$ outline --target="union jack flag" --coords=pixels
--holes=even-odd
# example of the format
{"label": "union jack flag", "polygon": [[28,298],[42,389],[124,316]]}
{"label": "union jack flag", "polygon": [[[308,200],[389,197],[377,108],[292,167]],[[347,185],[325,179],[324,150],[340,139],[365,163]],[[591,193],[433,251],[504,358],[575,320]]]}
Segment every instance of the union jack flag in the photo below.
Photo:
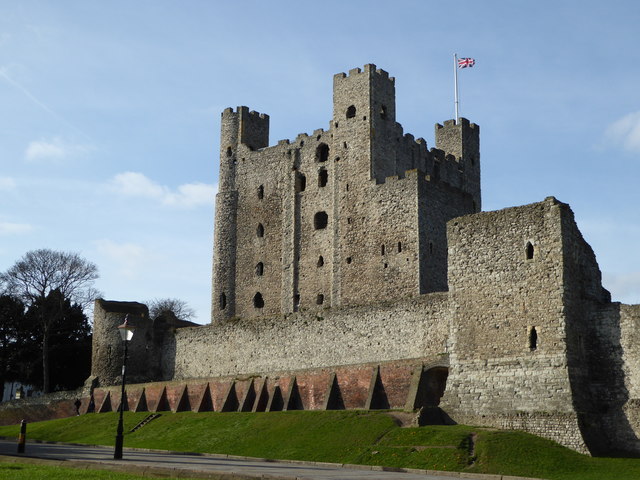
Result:
{"label": "union jack flag", "polygon": [[475,60],[472,58],[462,58],[458,59],[458,68],[462,68],[473,67],[475,64]]}

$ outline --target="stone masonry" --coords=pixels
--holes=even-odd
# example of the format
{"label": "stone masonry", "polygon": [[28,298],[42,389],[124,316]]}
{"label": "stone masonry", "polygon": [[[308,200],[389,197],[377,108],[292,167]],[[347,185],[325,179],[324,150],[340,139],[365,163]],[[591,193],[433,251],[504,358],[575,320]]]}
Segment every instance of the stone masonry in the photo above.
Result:
{"label": "stone masonry", "polygon": [[395,115],[395,79],[373,65],[334,76],[333,114],[328,127],[269,146],[269,116],[240,107],[222,112],[219,191],[216,202],[211,325],[191,327],[177,321],[151,320],[144,304],[98,300],[95,310],[92,376],[100,385],[83,402],[83,411],[107,411],[120,405],[118,388],[122,347],[115,328],[128,312],[131,323],[139,327],[130,349],[134,363],[126,406],[132,410],[263,411],[290,409],[375,408],[422,409],[421,422],[460,423],[527,430],[584,453],[640,455],[640,306],[611,303],[593,252],[579,232],[569,206],[551,197],[539,203],[481,213],[479,127],[463,118],[436,125],[434,148],[404,132]]}

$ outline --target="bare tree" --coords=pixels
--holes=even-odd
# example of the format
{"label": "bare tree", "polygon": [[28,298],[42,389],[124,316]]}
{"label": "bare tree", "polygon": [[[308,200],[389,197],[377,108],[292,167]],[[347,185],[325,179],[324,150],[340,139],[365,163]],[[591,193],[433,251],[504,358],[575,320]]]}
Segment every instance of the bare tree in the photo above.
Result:
{"label": "bare tree", "polygon": [[179,299],[171,298],[165,298],[161,299],[154,299],[148,302],[149,312],[150,318],[154,319],[164,313],[171,312],[180,320],[190,320],[195,317],[195,310],[188,305],[187,302]]}
{"label": "bare tree", "polygon": [[59,298],[60,308],[39,308],[39,320],[42,337],[43,392],[48,392],[50,387],[49,343],[52,332],[57,323],[61,321],[62,303],[65,299],[86,308],[98,294],[93,285],[98,276],[97,266],[74,253],[53,251],[49,249],[40,249],[28,252],[8,270],[0,275],[0,283],[5,291],[23,300],[27,306],[44,305],[51,293],[60,292],[53,297]]}

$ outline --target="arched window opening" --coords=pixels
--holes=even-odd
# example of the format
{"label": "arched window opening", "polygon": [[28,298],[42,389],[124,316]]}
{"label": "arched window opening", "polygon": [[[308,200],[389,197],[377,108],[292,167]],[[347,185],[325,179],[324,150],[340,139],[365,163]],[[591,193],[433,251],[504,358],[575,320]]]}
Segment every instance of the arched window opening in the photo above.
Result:
{"label": "arched window opening", "polygon": [[233,152],[232,153],[232,148],[230,147],[228,147],[226,151],[226,153],[227,157],[231,157]]}
{"label": "arched window opening", "polygon": [[429,253],[432,254],[433,252],[433,243],[431,242],[429,242]]}
{"label": "arched window opening", "polygon": [[385,254],[385,246],[383,243],[381,246],[381,255],[384,256]]}
{"label": "arched window opening", "polygon": [[387,109],[385,105],[382,105],[380,111],[380,118],[384,120],[385,119],[387,119]]}
{"label": "arched window opening", "polygon": [[537,349],[538,337],[537,331],[535,326],[531,328],[529,332],[529,348],[532,352],[533,351]]}
{"label": "arched window opening", "polygon": [[263,262],[258,262],[255,268],[255,272],[257,276],[262,276],[264,273],[264,266]]}
{"label": "arched window opening", "polygon": [[316,161],[321,162],[325,162],[328,160],[329,156],[329,147],[326,143],[323,143],[319,144],[316,150]]}
{"label": "arched window opening", "polygon": [[306,187],[306,177],[303,173],[296,172],[295,187],[297,193],[305,191]]}
{"label": "arched window opening", "polygon": [[324,187],[327,185],[328,181],[328,172],[325,168],[321,168],[319,171],[318,176],[318,186],[320,187]]}
{"label": "arched window opening", "polygon": [[261,184],[258,188],[258,194],[257,192],[258,199],[262,200],[264,197],[264,186],[262,185]]}
{"label": "arched window opening", "polygon": [[398,242],[398,253],[401,253],[402,251],[402,243],[400,242]]}
{"label": "arched window opening", "polygon": [[300,304],[300,295],[299,293],[295,293],[293,299],[293,303],[294,311],[298,311]]}
{"label": "arched window opening", "polygon": [[533,259],[534,255],[534,247],[531,242],[527,242],[526,249],[526,259],[531,260],[529,259]]}
{"label": "arched window opening", "polygon": [[260,292],[258,292],[254,295],[253,300],[253,304],[255,308],[263,308],[264,306],[264,301],[262,296]]}
{"label": "arched window opening", "polygon": [[226,308],[227,302],[225,293],[224,292],[220,294],[219,301],[219,306],[220,310],[224,310]]}
{"label": "arched window opening", "polygon": [[322,267],[324,265],[324,261],[323,256],[319,256],[317,263],[317,267]]}
{"label": "arched window opening", "polygon": [[326,228],[328,223],[328,216],[326,212],[322,211],[321,212],[317,212],[314,217],[314,228],[317,230]]}
{"label": "arched window opening", "polygon": [[346,263],[349,264],[353,263],[352,262],[352,257],[347,257],[346,259]]}
{"label": "arched window opening", "polygon": [[324,302],[324,295],[322,294],[318,294],[316,300],[316,304],[318,305],[322,305]]}
{"label": "arched window opening", "polygon": [[257,237],[261,238],[264,237],[264,228],[262,224],[260,223],[257,228],[256,233]]}
{"label": "arched window opening", "polygon": [[346,117],[347,119],[352,118],[354,118],[356,114],[356,107],[353,105],[352,105],[348,107],[346,113]]}

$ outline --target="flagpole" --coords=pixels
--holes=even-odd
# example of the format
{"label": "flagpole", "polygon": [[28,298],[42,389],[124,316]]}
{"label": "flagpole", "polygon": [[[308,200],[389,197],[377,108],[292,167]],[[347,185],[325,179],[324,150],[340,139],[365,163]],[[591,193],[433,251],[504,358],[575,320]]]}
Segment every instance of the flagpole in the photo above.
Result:
{"label": "flagpole", "polygon": [[457,73],[458,67],[457,52],[454,55],[454,94],[455,116],[455,120],[456,124],[459,123],[459,109],[458,86],[458,77]]}

